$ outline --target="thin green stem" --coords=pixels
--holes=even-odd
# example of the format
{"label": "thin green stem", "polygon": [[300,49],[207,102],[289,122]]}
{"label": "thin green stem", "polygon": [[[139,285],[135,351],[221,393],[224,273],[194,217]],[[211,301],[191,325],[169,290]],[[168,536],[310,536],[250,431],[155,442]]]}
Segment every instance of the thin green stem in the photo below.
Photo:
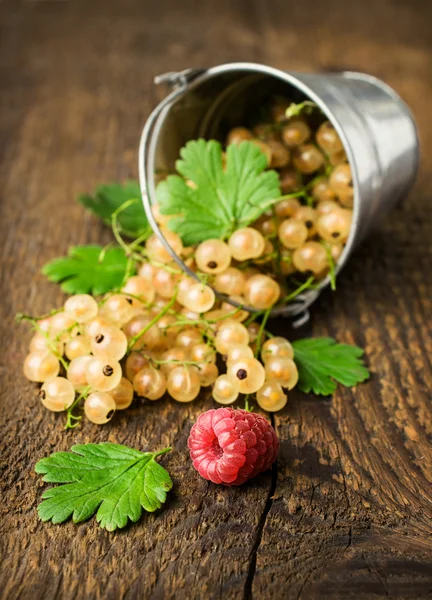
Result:
{"label": "thin green stem", "polygon": [[336,291],[336,264],[333,258],[331,253],[331,249],[330,245],[326,242],[322,240],[322,245],[323,245],[326,251],[328,263],[329,263],[329,272],[330,284],[332,291]]}
{"label": "thin green stem", "polygon": [[312,287],[314,282],[315,277],[311,276],[307,281],[302,284],[295,290],[289,294],[283,299],[283,303],[287,304],[288,303],[295,298],[300,294],[307,289]]}
{"label": "thin green stem", "polygon": [[[71,429],[76,427],[79,425],[79,421],[83,418],[80,416],[73,415],[73,411],[76,407],[83,399],[87,397],[88,393],[91,391],[91,387],[89,385],[80,393],[73,403],[67,410],[67,418],[65,426],[65,429]],[[74,420],[77,423],[73,423]]]}
{"label": "thin green stem", "polygon": [[262,320],[258,333],[256,341],[256,345],[255,356],[256,358],[259,357],[261,351],[262,343],[262,339],[265,331],[265,327],[268,320],[273,307],[271,307],[265,311]]}
{"label": "thin green stem", "polygon": [[130,339],[128,345],[128,352],[130,352],[137,341],[154,325],[170,310],[176,301],[177,295],[177,290],[171,299],[169,303],[167,303],[163,309],[150,321],[146,327],[145,327],[137,334]]}

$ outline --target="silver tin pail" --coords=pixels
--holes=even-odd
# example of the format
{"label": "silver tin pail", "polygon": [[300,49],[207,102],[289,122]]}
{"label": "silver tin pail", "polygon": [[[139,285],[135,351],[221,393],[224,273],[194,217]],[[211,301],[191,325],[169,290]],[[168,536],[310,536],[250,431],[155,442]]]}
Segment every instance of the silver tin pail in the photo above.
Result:
{"label": "silver tin pail", "polygon": [[[139,154],[139,174],[144,207],[151,226],[180,267],[192,277],[197,277],[175,253],[165,239],[151,212],[151,206],[155,201],[155,173],[160,169],[173,172],[180,148],[189,140],[201,137],[223,140],[229,128],[243,122],[248,113],[258,110],[264,100],[275,94],[284,95],[296,102],[309,99],[316,103],[334,126],[343,142],[353,175],[354,192],[353,222],[349,238],[337,265],[337,273],[345,265],[354,248],[407,193],[415,178],[419,157],[419,149],[415,123],[409,109],[399,96],[387,85],[374,77],[360,73],[348,72],[333,74],[303,74],[286,72],[263,65],[251,63],[231,63],[207,69],[190,69],[177,73],[168,73],[156,78],[155,83],[168,82],[174,89],[152,112],[143,129]],[[296,316],[297,326],[308,320],[308,309],[329,282],[328,278],[323,280],[319,288],[307,291],[287,305],[275,308],[271,314]]]}

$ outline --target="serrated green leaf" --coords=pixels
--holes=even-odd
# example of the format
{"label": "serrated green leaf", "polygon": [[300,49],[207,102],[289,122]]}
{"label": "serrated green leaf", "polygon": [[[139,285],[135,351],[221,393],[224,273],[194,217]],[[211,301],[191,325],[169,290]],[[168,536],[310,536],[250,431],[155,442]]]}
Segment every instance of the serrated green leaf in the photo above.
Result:
{"label": "serrated green leaf", "polygon": [[75,445],[70,452],[58,452],[39,461],[35,467],[36,473],[44,474],[43,481],[64,484],[45,491],[38,509],[38,514],[42,521],[63,522],[72,516],[73,521],[77,523],[88,519],[97,512],[96,518],[102,527],[110,531],[127,526],[128,520],[135,522],[141,517],[143,507],[148,513],[157,510],[166,500],[167,493],[172,487],[172,482],[168,472],[154,459],[170,450],[143,453],[121,445],[108,443]]}
{"label": "serrated green leaf", "polygon": [[100,295],[117,288],[122,284],[128,267],[128,260],[122,248],[117,247],[104,250],[101,245],[71,246],[67,257],[56,258],[42,267],[42,273],[46,275],[50,281],[60,283],[63,291],[70,294],[89,293]]}
{"label": "serrated green leaf", "polygon": [[[192,245],[211,238],[225,239],[237,228],[246,226],[258,218],[280,196],[279,177],[275,171],[266,170],[267,158],[255,144],[246,141],[238,145],[229,145],[226,154],[226,167],[224,168],[221,144],[213,140],[207,141],[200,139],[188,142],[180,152],[181,159],[176,162],[176,169],[180,175],[171,175],[157,186],[157,199],[162,213],[168,215],[178,215],[169,220],[169,227],[180,235],[185,245]],[[185,179],[193,182],[192,187],[186,184]]]}
{"label": "serrated green leaf", "polygon": [[117,219],[121,233],[129,237],[134,238],[151,234],[151,228],[146,217],[142,201],[140,188],[138,182],[130,180],[123,184],[111,183],[113,184],[100,185],[96,190],[93,195],[83,195],[79,196],[78,201],[89,210],[97,216],[101,218],[106,224],[111,225],[111,217],[114,211],[131,200],[136,200],[119,213]]}
{"label": "serrated green leaf", "polygon": [[350,388],[368,379],[370,375],[362,360],[363,350],[357,346],[337,343],[334,339],[326,337],[304,339],[293,342],[294,357],[299,373],[298,388],[305,393],[313,392],[318,395],[331,395],[336,389],[336,381]]}

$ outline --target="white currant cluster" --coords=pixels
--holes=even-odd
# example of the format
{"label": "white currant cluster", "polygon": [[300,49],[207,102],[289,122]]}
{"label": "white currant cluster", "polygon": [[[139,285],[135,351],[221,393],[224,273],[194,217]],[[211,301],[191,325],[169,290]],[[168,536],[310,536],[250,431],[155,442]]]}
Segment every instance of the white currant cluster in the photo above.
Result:
{"label": "white currant cluster", "polygon": [[290,103],[282,98],[271,105],[269,122],[262,122],[251,128],[236,127],[228,133],[226,144],[239,143],[245,140],[255,143],[267,155],[268,167],[278,171],[282,193],[286,195],[251,226],[261,232],[265,239],[265,252],[257,262],[262,268],[279,276],[290,276],[297,273],[310,275],[319,280],[325,277],[341,255],[351,229],[354,192],[351,170],[341,141],[330,121],[323,121],[317,126],[317,110],[310,116],[295,116],[287,118],[286,113]]}
{"label": "white currant cluster", "polygon": [[[223,405],[235,402],[241,394],[255,394],[258,405],[268,411],[281,410],[287,401],[287,394],[297,383],[298,375],[291,344],[283,337],[273,337],[265,329],[266,318],[274,305],[290,297],[289,277],[301,273],[314,281],[326,276],[341,254],[351,228],[353,193],[351,173],[341,141],[328,120],[314,128],[311,119],[301,116],[286,118],[287,101],[272,105],[272,120],[250,129],[238,127],[229,132],[227,144],[251,140],[267,155],[269,167],[279,171],[282,192],[286,195],[252,225],[235,230],[227,240],[209,239],[194,247],[184,247],[181,238],[166,226],[172,216],[163,215],[157,204],[153,206],[154,217],[171,248],[196,275],[197,279],[184,274],[155,233],[143,243],[124,247],[134,262],[138,274],[128,278],[123,287],[98,300],[87,294],[71,296],[60,311],[40,320],[28,317],[36,329],[24,367],[25,376],[32,381],[41,383],[40,400],[51,411],[67,411],[67,426],[75,426],[80,418],[73,410],[82,402],[87,419],[98,424],[108,423],[115,411],[129,408],[135,394],[151,401],[158,400],[167,393],[177,402],[190,402],[197,397],[202,387],[213,386],[213,399]],[[250,314],[244,307],[255,309],[257,313]],[[264,314],[262,324],[255,322]],[[226,297],[220,300],[215,291]],[[236,301],[237,308],[227,300]]]}
{"label": "white currant cluster", "polygon": [[[257,402],[267,410],[279,410],[287,400],[282,388],[290,389],[296,382],[297,373],[289,343],[282,338],[266,339],[269,334],[255,321],[256,317],[241,307],[235,308],[225,300],[218,300],[212,287],[229,297],[262,311],[269,311],[280,297],[281,288],[273,278],[250,268],[241,269],[241,262],[259,254],[264,244],[262,234],[250,227],[235,231],[227,243],[217,239],[204,241],[196,248],[184,248],[179,236],[168,230],[163,230],[171,245],[198,275],[198,281],[182,272],[155,234],[148,238],[137,275],[129,277],[122,289],[107,295],[99,301],[87,294],[71,296],[65,303],[63,309],[45,318],[31,319],[37,331],[30,343],[30,352],[24,362],[24,373],[29,380],[41,383],[40,398],[43,405],[53,411],[68,411],[68,424],[80,419],[71,411],[83,400],[85,414],[90,421],[100,424],[108,422],[116,410],[126,409],[132,402],[134,393],[149,400],[158,400],[167,393],[178,402],[190,402],[197,397],[202,387],[213,385],[213,395],[216,401],[223,404],[234,402],[240,394],[257,393]],[[260,352],[264,365],[258,360]]]}

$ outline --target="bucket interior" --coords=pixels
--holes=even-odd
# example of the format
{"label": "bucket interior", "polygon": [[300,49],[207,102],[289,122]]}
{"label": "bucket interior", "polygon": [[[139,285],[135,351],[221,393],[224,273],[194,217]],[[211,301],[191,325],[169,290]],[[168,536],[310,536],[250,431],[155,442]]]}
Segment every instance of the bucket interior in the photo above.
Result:
{"label": "bucket interior", "polygon": [[[280,78],[273,72],[235,68],[215,73],[206,73],[190,84],[181,96],[162,111],[155,125],[150,144],[150,154],[154,160],[154,172],[163,174],[175,172],[175,163],[179,156],[179,151],[189,140],[198,138],[215,139],[223,143],[230,129],[239,126],[250,128],[266,119],[265,110],[274,98],[281,97],[295,103],[299,103],[305,100],[315,100],[293,84],[280,71]],[[319,291],[330,282],[328,277],[321,281],[318,289],[307,290],[288,305],[275,308],[274,313],[293,316],[303,313],[319,295]],[[338,261],[337,272],[341,269],[347,255],[347,247]],[[322,115],[317,114],[318,123],[323,120]]]}
{"label": "bucket interior", "polygon": [[293,102],[298,103],[308,98],[302,92],[289,83],[272,75],[261,73],[253,73],[249,70],[238,70],[217,74],[194,84],[170,107],[163,112],[155,128],[154,145],[156,171],[165,172],[173,172],[179,155],[179,151],[189,140],[198,138],[213,139],[224,142],[229,130],[236,126],[252,127],[265,117],[263,107],[268,106],[270,100],[278,96],[287,98]]}

